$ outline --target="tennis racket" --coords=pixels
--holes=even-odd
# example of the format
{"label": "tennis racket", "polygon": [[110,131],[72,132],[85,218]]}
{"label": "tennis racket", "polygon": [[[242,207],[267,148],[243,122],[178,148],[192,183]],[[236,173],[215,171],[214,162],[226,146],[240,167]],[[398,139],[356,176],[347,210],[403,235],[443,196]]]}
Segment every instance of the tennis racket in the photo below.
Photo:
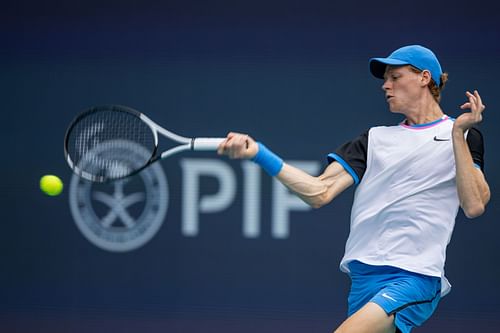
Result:
{"label": "tennis racket", "polygon": [[[201,151],[215,151],[224,138],[189,138],[178,135],[160,126],[140,112],[126,106],[112,105],[106,105],[91,108],[78,115],[69,126],[66,132],[64,140],[64,147],[65,157],[71,169],[79,176],[90,181],[101,183],[132,176],[157,161],[186,150]],[[158,133],[176,143],[176,145],[158,154]]]}

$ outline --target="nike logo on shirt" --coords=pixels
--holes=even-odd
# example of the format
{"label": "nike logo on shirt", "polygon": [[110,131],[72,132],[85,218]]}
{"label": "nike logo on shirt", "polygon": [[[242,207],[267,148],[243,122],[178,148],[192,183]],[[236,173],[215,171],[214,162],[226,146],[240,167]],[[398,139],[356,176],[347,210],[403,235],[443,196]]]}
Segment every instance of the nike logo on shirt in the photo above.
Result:
{"label": "nike logo on shirt", "polygon": [[452,139],[448,138],[439,138],[436,136],[434,136],[433,140],[436,141],[449,141]]}

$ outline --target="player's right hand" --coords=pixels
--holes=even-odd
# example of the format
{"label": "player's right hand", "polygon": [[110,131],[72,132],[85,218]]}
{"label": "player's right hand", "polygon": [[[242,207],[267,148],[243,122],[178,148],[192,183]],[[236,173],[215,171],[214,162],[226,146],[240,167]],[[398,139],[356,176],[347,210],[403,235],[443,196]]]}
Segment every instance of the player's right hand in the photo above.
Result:
{"label": "player's right hand", "polygon": [[227,136],[225,140],[220,144],[217,151],[219,155],[225,155],[232,159],[251,159],[257,154],[258,150],[258,145],[255,140],[248,135],[240,133],[230,132]]}

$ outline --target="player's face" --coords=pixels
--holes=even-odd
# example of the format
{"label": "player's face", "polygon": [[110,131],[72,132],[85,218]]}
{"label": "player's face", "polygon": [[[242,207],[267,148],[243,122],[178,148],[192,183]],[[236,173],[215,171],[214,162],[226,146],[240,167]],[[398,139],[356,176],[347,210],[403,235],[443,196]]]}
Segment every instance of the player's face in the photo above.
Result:
{"label": "player's face", "polygon": [[384,76],[384,83],[382,87],[391,112],[398,113],[404,113],[418,104],[422,91],[420,82],[421,82],[421,73],[416,73],[410,69],[410,66],[387,66]]}

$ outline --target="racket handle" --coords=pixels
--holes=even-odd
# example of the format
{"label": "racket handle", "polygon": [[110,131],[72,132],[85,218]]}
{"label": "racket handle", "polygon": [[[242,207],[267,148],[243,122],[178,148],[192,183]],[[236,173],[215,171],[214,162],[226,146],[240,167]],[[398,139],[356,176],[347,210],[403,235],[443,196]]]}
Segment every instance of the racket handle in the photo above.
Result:
{"label": "racket handle", "polygon": [[225,140],[225,138],[194,138],[192,142],[192,150],[199,151],[216,151],[221,142]]}

